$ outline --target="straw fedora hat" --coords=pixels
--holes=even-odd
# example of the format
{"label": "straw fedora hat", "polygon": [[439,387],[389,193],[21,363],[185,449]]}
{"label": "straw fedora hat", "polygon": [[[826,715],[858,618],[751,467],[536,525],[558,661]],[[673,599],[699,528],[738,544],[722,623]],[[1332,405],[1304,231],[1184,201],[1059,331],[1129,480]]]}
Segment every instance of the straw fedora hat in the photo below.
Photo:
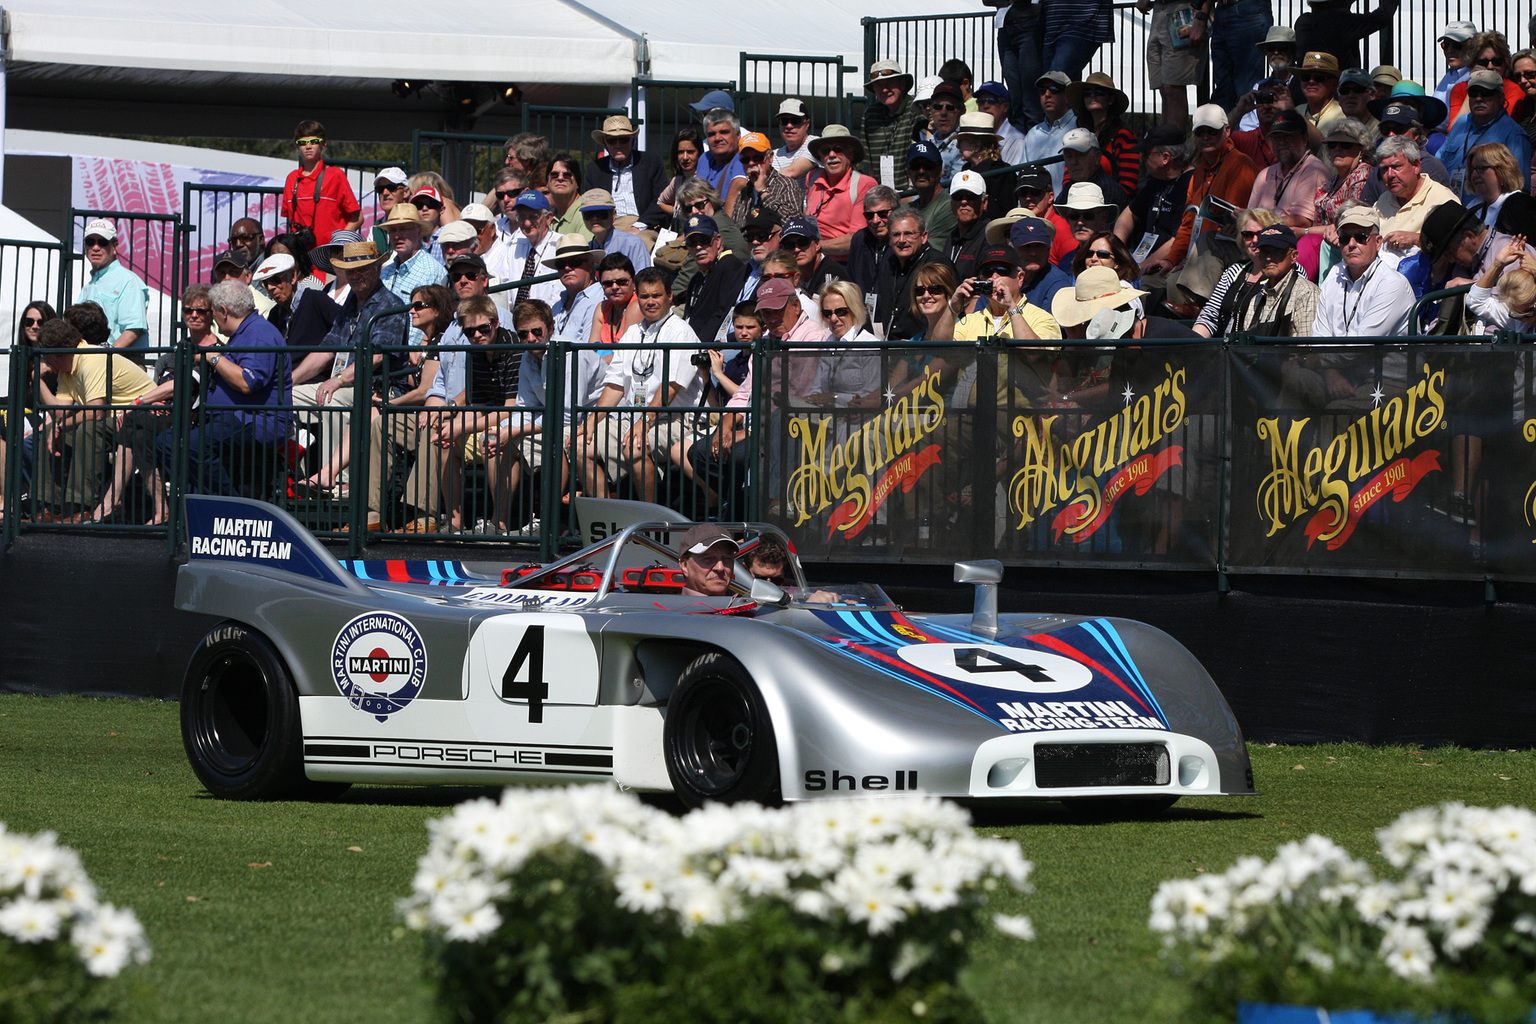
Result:
{"label": "straw fedora hat", "polygon": [[605,118],[600,129],[592,130],[591,136],[597,145],[602,146],[606,144],[606,138],[615,137],[626,137],[635,138],[640,134],[626,115],[614,115]]}
{"label": "straw fedora hat", "polygon": [[414,225],[425,231],[427,226],[421,218],[420,210],[412,203],[396,203],[385,220],[379,223],[380,227],[387,229],[394,226],[405,225]]}
{"label": "straw fedora hat", "polygon": [[332,233],[331,239],[328,243],[316,246],[309,250],[308,256],[311,263],[314,267],[325,273],[332,273],[334,269],[330,262],[330,255],[339,252],[346,243],[361,241],[362,237],[360,232],[347,229],[339,229]]}
{"label": "straw fedora hat", "polygon": [[329,262],[333,267],[345,270],[355,270],[382,263],[389,254],[380,254],[372,241],[344,242],[339,254],[330,257]]}
{"label": "straw fedora hat", "polygon": [[1102,310],[1117,308],[1150,293],[1123,284],[1115,270],[1108,267],[1097,266],[1087,268],[1078,276],[1074,288],[1060,288],[1052,298],[1052,315],[1062,327],[1084,325]]}
{"label": "straw fedora hat", "polygon": [[838,124],[828,124],[824,129],[822,134],[810,144],[812,155],[819,161],[825,162],[825,149],[833,142],[851,144],[855,151],[850,157],[850,162],[856,165],[863,161],[865,156],[865,147],[861,139],[850,131],[846,126]]}
{"label": "straw fedora hat", "polygon": [[1067,88],[1066,93],[1069,104],[1077,114],[1080,126],[1092,127],[1091,117],[1082,99],[1083,90],[1090,86],[1107,89],[1110,93],[1109,117],[1121,117],[1129,107],[1129,100],[1127,94],[1118,88],[1108,74],[1101,72],[1094,72],[1081,82],[1074,82]]}

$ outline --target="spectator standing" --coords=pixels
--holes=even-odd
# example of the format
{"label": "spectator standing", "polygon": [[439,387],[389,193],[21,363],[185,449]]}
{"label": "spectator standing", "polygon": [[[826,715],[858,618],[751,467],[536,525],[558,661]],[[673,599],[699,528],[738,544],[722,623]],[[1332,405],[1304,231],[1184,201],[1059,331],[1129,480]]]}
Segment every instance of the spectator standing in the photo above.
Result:
{"label": "spectator standing", "polygon": [[[587,164],[584,177],[587,190],[601,190],[610,194],[615,226],[621,230],[632,229],[661,194],[667,183],[666,170],[661,160],[649,152],[636,150],[638,131],[626,115],[606,117],[601,128],[591,132],[594,142],[604,151]],[[585,212],[585,196],[579,206]]]}
{"label": "spectator standing", "polygon": [[1293,110],[1278,114],[1270,132],[1270,141],[1278,159],[1276,163],[1259,171],[1246,205],[1251,208],[1266,208],[1274,210],[1284,224],[1292,228],[1305,229],[1313,224],[1316,213],[1316,197],[1319,189],[1325,189],[1330,177],[1329,170],[1308,148],[1308,126],[1300,114]]}
{"label": "spectator standing", "polygon": [[593,246],[607,252],[622,252],[636,269],[643,269],[653,264],[650,252],[638,235],[617,227],[615,201],[607,191],[598,188],[589,190],[583,194],[581,201],[582,214],[587,231],[591,234]]}
{"label": "spectator standing", "polygon": [[774,118],[784,145],[772,151],[772,165],[774,170],[790,179],[802,179],[806,173],[817,165],[809,147],[816,137],[812,134],[810,113],[803,100],[791,96],[782,101]]}
{"label": "spectator standing", "polygon": [[1148,86],[1160,91],[1163,108],[1163,122],[1183,128],[1189,121],[1188,88],[1198,83],[1204,69],[1208,50],[1207,34],[1213,0],[1202,0],[1194,5],[1184,0],[1136,0],[1137,10],[1144,14],[1152,14],[1147,45]]}
{"label": "spectator standing", "polygon": [[1502,144],[1511,150],[1517,166],[1522,169],[1525,186],[1529,188],[1532,145],[1524,130],[1507,112],[1502,84],[1506,81],[1495,71],[1479,66],[1470,73],[1466,91],[1468,115],[1459,119],[1453,118],[1452,126],[1440,153],[1452,182],[1452,191],[1457,193],[1464,204],[1476,203],[1477,197],[1468,186],[1469,156],[1474,147],[1489,144]]}
{"label": "spectator standing", "polygon": [[90,277],[76,299],[77,303],[94,302],[105,313],[108,324],[108,343],[112,348],[129,350],[132,361],[142,363],[149,338],[147,323],[148,289],[145,283],[119,260],[118,234],[113,221],[97,218],[86,223],[84,235],[84,255],[90,266]]}
{"label": "spectator standing", "polygon": [[1043,32],[1042,4],[1037,0],[982,0],[987,4],[998,8],[996,19],[998,56],[1010,101],[1012,122],[1019,131],[1024,132],[1044,118],[1034,87],[1035,81],[1047,70],[1042,56]]}
{"label": "spectator standing", "polygon": [[[902,158],[915,138],[915,129],[918,113],[912,98],[913,77],[902,69],[897,61],[878,61],[871,65],[865,88],[873,100],[865,108],[862,135],[868,146],[872,170],[878,181],[900,191],[909,187]],[[817,150],[813,147],[811,155],[820,160]],[[808,210],[813,216],[817,215],[808,205]]]}
{"label": "spectator standing", "polygon": [[327,142],[325,127],[316,120],[303,120],[294,130],[294,145],[298,152],[300,166],[290,173],[285,182],[280,211],[292,230],[308,228],[317,245],[327,244],[336,229],[360,230],[362,219],[361,208],[343,169],[328,167],[322,159]]}
{"label": "spectator standing", "polygon": [[413,203],[396,205],[388,219],[382,224],[390,240],[392,255],[381,270],[382,283],[403,303],[409,302],[411,293],[417,287],[428,284],[447,284],[447,271],[443,264],[423,248],[425,229],[419,210]]}
{"label": "spectator standing", "polygon": [[1402,0],[1382,0],[1374,11],[1355,13],[1351,11],[1353,0],[1307,0],[1311,9],[1298,16],[1295,25],[1298,48],[1301,52],[1320,51],[1334,57],[1336,67],[1364,67],[1366,63],[1362,56],[1361,43],[1376,32],[1390,30]]}
{"label": "spectator standing", "polygon": [[[1449,103],[1451,89],[1466,81],[1470,73],[1464,52],[1469,41],[1479,33],[1475,24],[1467,21],[1456,21],[1448,24],[1439,35],[1438,42],[1446,63],[1447,70],[1435,87],[1434,94],[1444,105]],[[1439,125],[1431,125],[1431,130]]]}
{"label": "spectator standing", "polygon": [[[1065,134],[1078,127],[1078,121],[1066,93],[1073,81],[1061,71],[1051,71],[1041,76],[1034,84],[1045,117],[1026,132],[1024,159],[1028,161],[1043,161],[1060,155]],[[1057,162],[1047,167],[1052,180],[1051,190],[1053,194],[1061,189],[1063,181],[1063,166]]]}
{"label": "spectator standing", "polygon": [[1209,49],[1212,66],[1212,87],[1211,102],[1230,110],[1236,104],[1239,91],[1264,75],[1265,57],[1261,47],[1274,22],[1271,0],[1235,0],[1220,7],[1210,27]]}
{"label": "spectator standing", "polygon": [[1024,133],[1017,128],[1010,118],[1011,104],[1007,88],[998,82],[988,81],[975,91],[974,97],[980,111],[992,117],[994,130],[999,138],[1000,157],[1005,165],[1012,165],[1023,162],[1024,144]]}
{"label": "spectator standing", "polygon": [[930,243],[939,251],[947,250],[948,242],[957,227],[948,194],[941,184],[942,164],[938,148],[931,142],[925,140],[914,143],[909,147],[906,158],[907,178],[917,195],[909,197],[910,204],[923,215]]}
{"label": "spectator standing", "polygon": [[1067,96],[1076,116],[1079,127],[1091,131],[1097,140],[1103,158],[1108,161],[1110,177],[1129,195],[1134,193],[1140,178],[1141,162],[1136,134],[1121,120],[1129,105],[1128,96],[1116,87],[1112,78],[1101,72],[1093,72],[1085,81],[1073,83],[1067,90]]}
{"label": "spectator standing", "polygon": [[1083,70],[1102,44],[1114,42],[1112,0],[1049,0],[1043,5],[1044,17],[1042,61],[1046,70],[1063,73],[1071,80],[1080,80]]}
{"label": "spectator standing", "polygon": [[865,225],[862,203],[864,195],[878,182],[854,169],[866,157],[863,143],[844,126],[832,123],[811,145],[812,153],[823,166],[807,174],[805,214],[815,219],[820,226],[825,252],[834,257],[846,256],[854,234]]}

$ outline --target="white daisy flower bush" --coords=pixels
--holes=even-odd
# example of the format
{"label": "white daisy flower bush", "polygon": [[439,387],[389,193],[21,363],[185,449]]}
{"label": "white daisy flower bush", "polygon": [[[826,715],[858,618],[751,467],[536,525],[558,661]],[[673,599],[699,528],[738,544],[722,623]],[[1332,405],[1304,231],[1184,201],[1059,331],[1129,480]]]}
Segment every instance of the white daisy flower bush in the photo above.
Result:
{"label": "white daisy flower bush", "polygon": [[1378,873],[1329,839],[1316,835],[1281,846],[1272,860],[1245,856],[1224,873],[1163,882],[1152,901],[1149,926],[1164,936],[1165,950],[1176,970],[1187,974],[1214,1009],[1228,1009],[1239,1000],[1318,1005],[1335,1009],[1406,1010],[1428,1016],[1445,1010],[1485,1024],[1530,1020],[1536,1000],[1536,813],[1521,807],[1482,808],[1450,803],[1409,811],[1376,833],[1381,855],[1391,870]]}
{"label": "white daisy flower bush", "polygon": [[447,1017],[467,1021],[739,1022],[980,1021],[980,1012],[956,984],[970,941],[989,935],[1032,939],[1030,919],[996,912],[991,903],[1028,891],[1032,867],[1014,842],[976,836],[964,810],[935,798],[820,801],[771,810],[757,805],[708,806],[678,819],[607,786],[506,790],[499,801],[475,800],[428,824],[432,840],[400,909],[407,927],[428,933],[434,979]]}
{"label": "white daisy flower bush", "polygon": [[134,913],[101,902],[75,851],[59,845],[53,832],[29,835],[9,831],[0,821],[0,1023],[74,1020],[87,1013],[86,1004],[98,979],[116,976],[127,966],[148,961],[151,949]]}

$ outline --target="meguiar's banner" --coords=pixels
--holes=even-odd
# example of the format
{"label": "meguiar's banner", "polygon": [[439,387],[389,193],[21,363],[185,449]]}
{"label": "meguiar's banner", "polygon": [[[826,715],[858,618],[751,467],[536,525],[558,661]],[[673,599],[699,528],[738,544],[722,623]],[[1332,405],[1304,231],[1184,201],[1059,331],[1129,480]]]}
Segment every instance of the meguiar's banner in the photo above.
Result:
{"label": "meguiar's banner", "polygon": [[948,558],[1001,557],[1016,563],[1079,563],[1214,567],[1221,496],[1223,357],[1219,343],[1109,350],[1004,348],[871,351],[855,369],[847,350],[801,351],[772,360],[775,400],[763,453],[771,497],[764,510],[789,530],[802,554],[827,557],[930,561]]}
{"label": "meguiar's banner", "polygon": [[1267,346],[1229,349],[1232,394],[1231,461],[1226,562],[1236,569],[1463,574],[1481,572],[1528,574],[1536,570],[1536,457],[1536,427],[1527,420],[1530,356],[1523,347],[1481,346]]}

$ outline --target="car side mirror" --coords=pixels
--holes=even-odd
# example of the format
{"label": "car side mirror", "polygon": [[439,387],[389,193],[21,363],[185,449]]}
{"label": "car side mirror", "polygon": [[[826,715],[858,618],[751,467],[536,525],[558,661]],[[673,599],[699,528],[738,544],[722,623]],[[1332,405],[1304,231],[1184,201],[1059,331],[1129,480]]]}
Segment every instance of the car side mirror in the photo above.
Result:
{"label": "car side mirror", "polygon": [[752,582],[749,594],[752,600],[759,605],[767,605],[777,607],[787,607],[790,602],[790,596],[778,585],[768,580],[756,578]]}
{"label": "car side mirror", "polygon": [[957,583],[973,583],[976,587],[973,613],[972,628],[975,632],[994,637],[998,634],[998,603],[997,586],[1002,577],[1003,569],[1000,560],[988,559],[954,563],[954,578]]}

